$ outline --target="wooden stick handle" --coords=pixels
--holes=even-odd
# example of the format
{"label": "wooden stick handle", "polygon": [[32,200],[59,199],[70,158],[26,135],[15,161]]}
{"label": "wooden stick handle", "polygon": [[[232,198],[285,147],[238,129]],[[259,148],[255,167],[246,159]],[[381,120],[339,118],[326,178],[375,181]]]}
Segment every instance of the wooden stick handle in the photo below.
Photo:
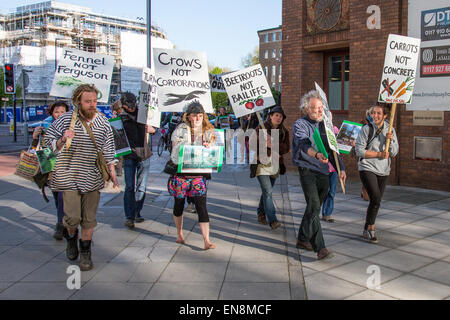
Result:
{"label": "wooden stick handle", "polygon": [[[392,130],[395,116],[397,104],[395,103],[393,103],[391,111],[390,119],[390,123],[388,133],[392,133]],[[390,145],[391,139],[388,139],[386,140],[385,151],[389,151],[389,147]]]}
{"label": "wooden stick handle", "polygon": [[256,111],[256,114],[260,124],[263,130],[264,129],[265,129],[264,123],[262,119],[259,111]]}
{"label": "wooden stick handle", "polygon": [[333,151],[335,161],[337,168],[336,167],[338,174],[338,176],[342,190],[344,194],[346,193],[344,184],[341,178],[340,173],[340,167],[336,152],[337,151]]}
{"label": "wooden stick handle", "polygon": [[[72,117],[70,125],[70,130],[74,131],[74,127],[78,116],[78,107],[76,106],[74,106]],[[69,149],[71,145],[72,138],[67,138],[66,143],[66,149]]]}

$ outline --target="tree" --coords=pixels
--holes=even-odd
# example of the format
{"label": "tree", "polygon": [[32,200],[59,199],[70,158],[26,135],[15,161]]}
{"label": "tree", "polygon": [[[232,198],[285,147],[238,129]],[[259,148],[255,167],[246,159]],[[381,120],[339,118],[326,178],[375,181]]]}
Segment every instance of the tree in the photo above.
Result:
{"label": "tree", "polygon": [[246,56],[241,59],[241,63],[244,68],[246,68],[255,65],[259,63],[259,48],[257,45],[252,52],[248,53]]}
{"label": "tree", "polygon": [[[230,106],[228,106],[228,97],[226,93],[218,92],[211,92],[212,101],[214,110],[217,112],[219,111],[219,108],[223,106],[226,107],[227,111],[228,112],[232,111]],[[223,69],[217,66],[209,66],[210,71],[210,74],[222,74],[226,68]]]}

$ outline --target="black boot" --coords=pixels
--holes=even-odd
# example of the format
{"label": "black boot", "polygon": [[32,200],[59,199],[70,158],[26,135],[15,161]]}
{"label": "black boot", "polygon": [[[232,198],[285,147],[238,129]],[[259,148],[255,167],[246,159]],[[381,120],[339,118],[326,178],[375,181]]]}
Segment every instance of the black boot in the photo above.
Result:
{"label": "black boot", "polygon": [[65,229],[64,227],[63,234],[67,241],[66,254],[67,258],[72,261],[77,259],[78,257],[79,252],[78,247],[78,228],[73,236],[74,237],[70,238],[66,227]]}
{"label": "black boot", "polygon": [[62,240],[64,235],[63,233],[64,229],[64,228],[63,224],[59,223],[57,223],[55,229],[55,234],[54,232],[53,237],[57,240]]}
{"label": "black boot", "polygon": [[92,269],[93,268],[93,264],[91,258],[91,240],[84,240],[84,241],[80,239],[79,241],[80,249],[80,270],[83,271],[88,271]]}

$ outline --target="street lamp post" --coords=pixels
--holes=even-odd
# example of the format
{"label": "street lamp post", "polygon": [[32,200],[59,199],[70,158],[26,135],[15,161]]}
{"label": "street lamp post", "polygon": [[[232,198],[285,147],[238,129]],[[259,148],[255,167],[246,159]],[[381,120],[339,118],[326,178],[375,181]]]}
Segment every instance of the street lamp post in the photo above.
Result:
{"label": "street lamp post", "polygon": [[28,122],[28,118],[26,110],[27,105],[26,102],[26,98],[27,88],[29,84],[29,78],[27,74],[28,73],[34,71],[30,70],[22,69],[22,80],[23,102],[23,106],[24,112],[23,110],[24,124],[24,129],[25,145],[29,145],[28,125],[27,120]]}

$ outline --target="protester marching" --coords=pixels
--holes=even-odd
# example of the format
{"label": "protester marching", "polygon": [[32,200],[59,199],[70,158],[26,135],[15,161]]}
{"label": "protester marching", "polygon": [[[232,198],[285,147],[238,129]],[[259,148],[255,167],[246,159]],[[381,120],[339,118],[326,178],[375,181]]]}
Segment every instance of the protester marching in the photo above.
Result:
{"label": "protester marching", "polygon": [[[119,193],[116,168],[119,161],[123,161],[124,182],[123,207],[126,227],[133,231],[136,224],[145,220],[141,213],[146,199],[152,152],[148,137],[167,124],[171,141],[170,158],[165,165],[164,173],[168,174],[167,189],[173,200],[172,212],[177,236],[175,242],[179,244],[187,244],[183,231],[183,214],[186,198],[188,202],[188,212],[197,214],[205,250],[214,249],[217,245],[210,240],[210,219],[208,211],[207,189],[213,173],[221,171],[226,153],[227,164],[233,164],[234,157],[229,157],[229,151],[234,149],[234,138],[245,152],[251,178],[256,177],[261,191],[258,204],[255,209],[257,222],[270,227],[272,233],[282,226],[273,197],[275,183],[287,170],[283,157],[291,151],[292,165],[297,168],[306,206],[298,231],[296,248],[316,252],[318,261],[334,257],[325,244],[321,221],[333,222],[334,200],[339,180],[343,194],[347,175],[341,155],[354,153],[358,158],[358,169],[363,187],[368,193],[369,202],[363,234],[365,240],[376,244],[375,222],[390,171],[391,159],[398,154],[398,140],[392,127],[395,108],[391,111],[391,121],[387,121],[388,108],[381,102],[408,103],[404,100],[391,99],[391,93],[382,82],[379,97],[380,101],[368,110],[366,125],[344,120],[340,130],[334,126],[326,95],[318,84],[301,98],[300,112],[302,116],[293,123],[292,140],[285,124],[287,116],[281,106],[276,104],[262,67],[258,64],[244,69],[220,75],[221,91],[226,92],[231,108],[238,119],[240,128],[235,132],[233,117],[221,106],[213,127],[208,116],[214,110],[210,100],[211,88],[206,55],[202,53],[167,49],[154,49],[154,68],[145,68],[142,73],[142,84],[138,97],[130,92],[123,92],[112,108],[113,117],[109,120],[97,110],[97,101],[109,95],[108,86],[112,64],[109,58],[66,48],[61,63],[88,59],[98,67],[98,76],[93,84],[80,85],[70,92],[74,109],[70,112],[67,104],[57,101],[48,109],[54,120],[41,140],[42,128],[37,128],[33,134],[33,147],[41,142],[55,153],[56,160],[47,184],[52,188],[58,215],[54,238],[67,240],[66,256],[71,262],[80,256],[80,269],[84,271],[92,269],[91,248],[101,190],[108,180]],[[62,69],[57,67],[52,94],[67,97],[70,91],[60,84]],[[264,121],[261,113],[267,114]],[[75,63],[73,71],[80,65]],[[385,67],[384,71],[393,70]]]}

